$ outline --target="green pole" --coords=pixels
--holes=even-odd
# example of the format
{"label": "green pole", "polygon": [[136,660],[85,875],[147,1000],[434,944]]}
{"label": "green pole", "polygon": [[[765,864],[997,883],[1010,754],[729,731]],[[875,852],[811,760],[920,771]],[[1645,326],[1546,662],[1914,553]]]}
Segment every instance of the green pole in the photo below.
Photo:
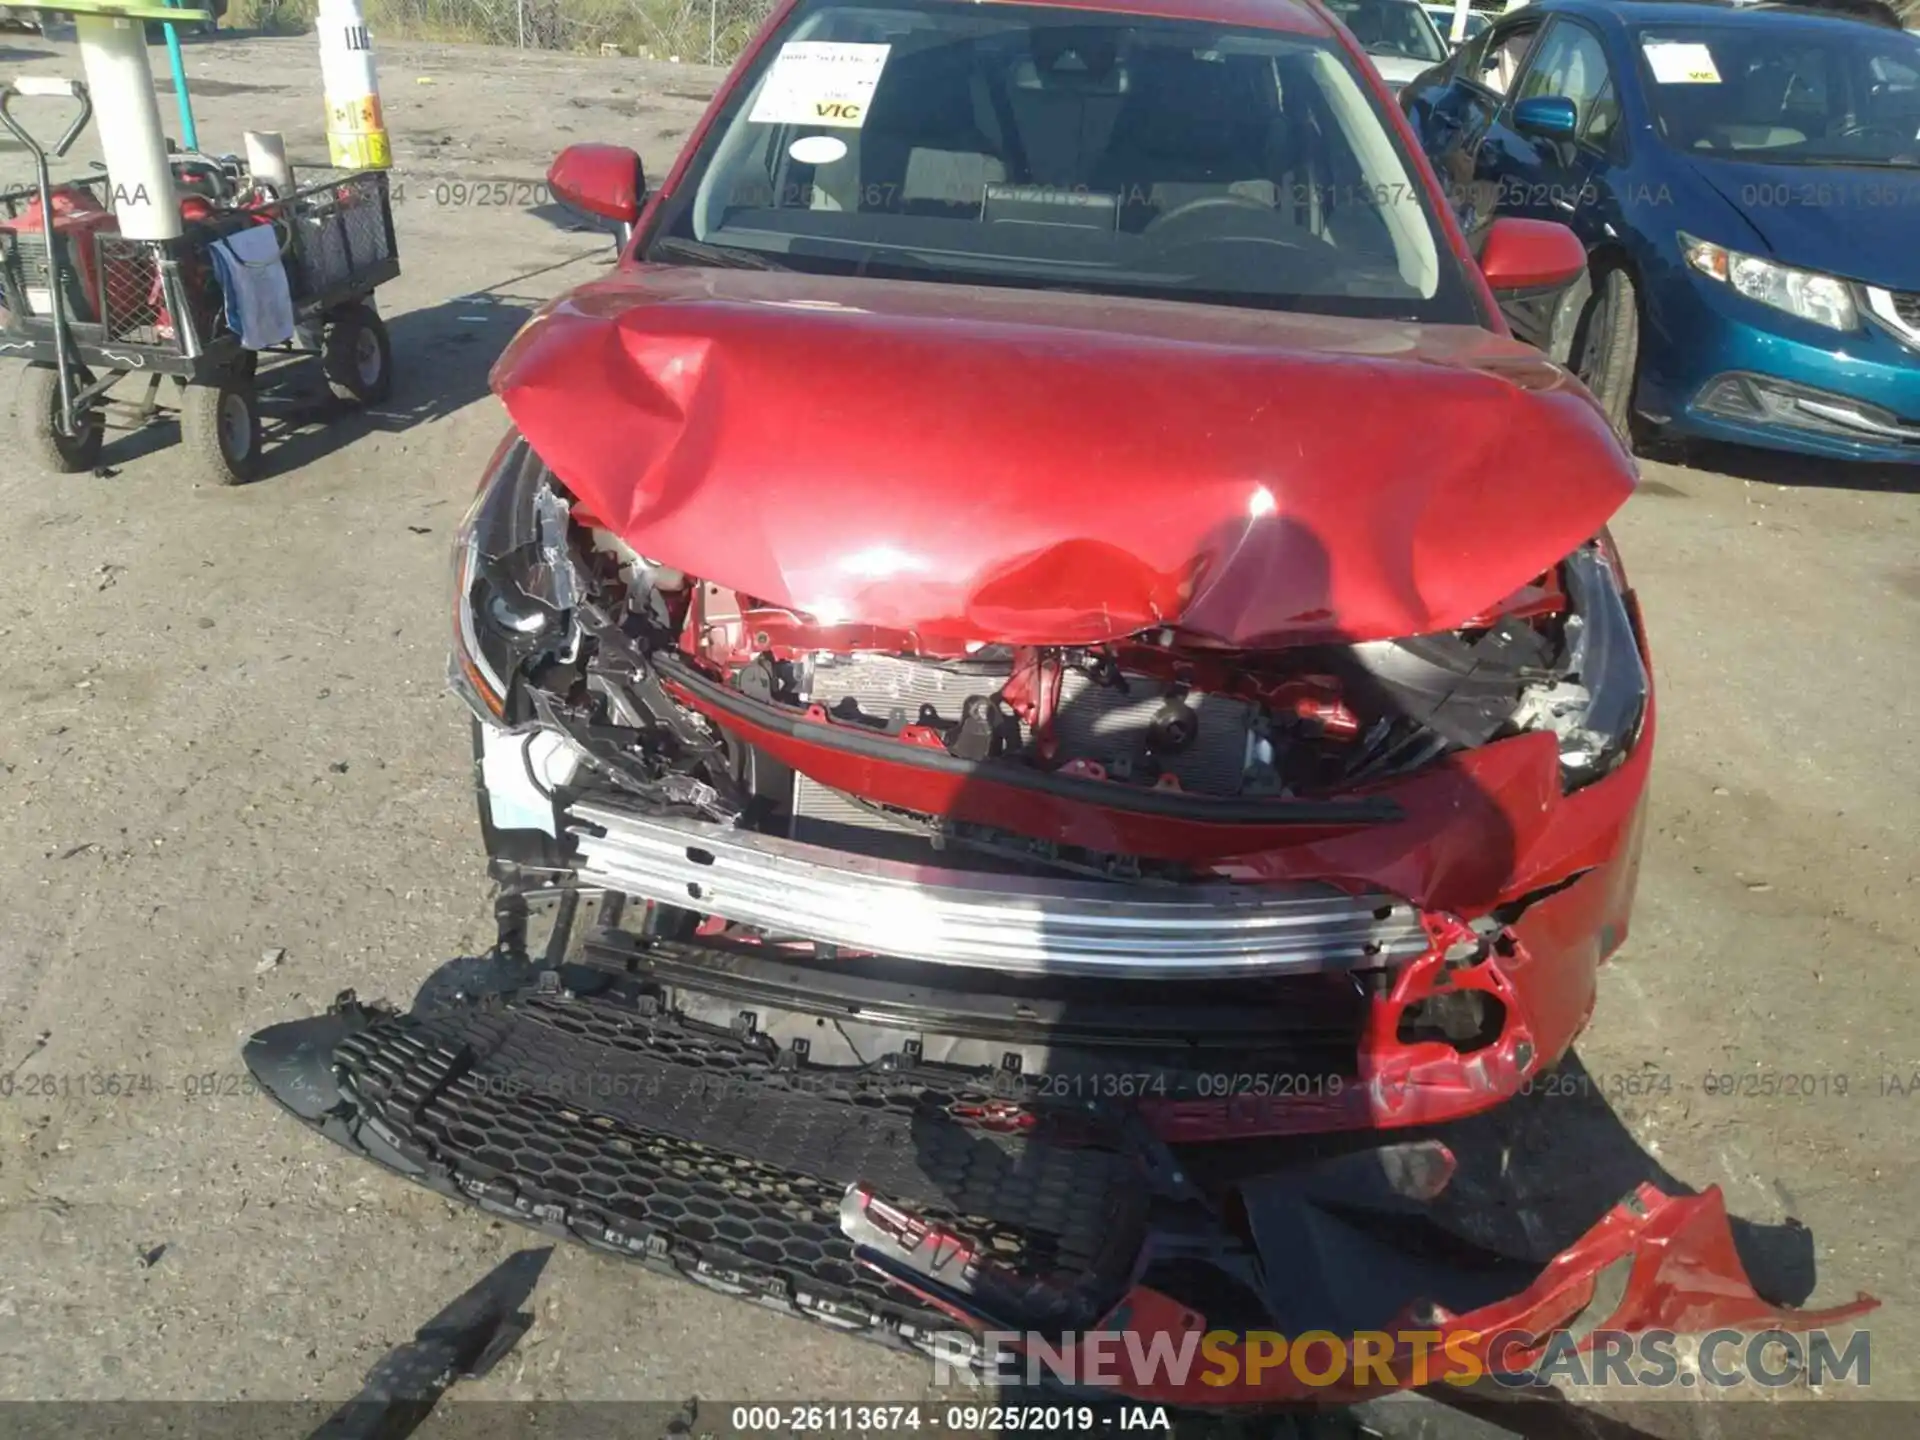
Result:
{"label": "green pole", "polygon": [[[163,23],[182,130],[182,144],[187,151],[198,151],[197,133],[191,107],[182,54],[176,27],[170,21]],[[183,8],[180,0],[163,0],[169,8]]]}

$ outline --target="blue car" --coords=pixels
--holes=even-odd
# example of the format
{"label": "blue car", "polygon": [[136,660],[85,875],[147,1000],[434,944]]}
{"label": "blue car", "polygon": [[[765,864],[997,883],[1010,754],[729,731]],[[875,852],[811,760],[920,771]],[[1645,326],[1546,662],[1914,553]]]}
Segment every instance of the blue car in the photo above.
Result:
{"label": "blue car", "polygon": [[1556,220],[1574,227],[1591,254],[1588,278],[1568,291],[1531,297],[1508,307],[1515,329],[1579,373],[1623,433],[1708,438],[1840,458],[1920,462],[1920,41],[1873,2],[1835,10],[1690,0],[1547,0],[1507,14],[1401,93],[1402,104],[1472,229],[1499,213]]}

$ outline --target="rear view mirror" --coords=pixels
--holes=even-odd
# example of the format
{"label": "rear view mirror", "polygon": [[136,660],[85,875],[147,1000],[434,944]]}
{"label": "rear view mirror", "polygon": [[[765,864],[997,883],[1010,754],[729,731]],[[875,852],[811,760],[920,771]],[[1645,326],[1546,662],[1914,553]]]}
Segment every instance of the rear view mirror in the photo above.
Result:
{"label": "rear view mirror", "polygon": [[1574,139],[1578,129],[1578,112],[1573,100],[1559,96],[1537,96],[1519,101],[1514,107],[1513,118],[1515,128],[1523,134],[1557,141]]}
{"label": "rear view mirror", "polygon": [[1556,222],[1503,217],[1493,220],[1481,251],[1480,266],[1489,285],[1497,294],[1558,289],[1572,283],[1588,266],[1585,246],[1569,227]]}
{"label": "rear view mirror", "polygon": [[627,147],[606,144],[584,143],[569,146],[559,154],[547,173],[548,184],[555,197],[567,205],[594,216],[616,222],[623,246],[639,216],[647,188],[640,156]]}

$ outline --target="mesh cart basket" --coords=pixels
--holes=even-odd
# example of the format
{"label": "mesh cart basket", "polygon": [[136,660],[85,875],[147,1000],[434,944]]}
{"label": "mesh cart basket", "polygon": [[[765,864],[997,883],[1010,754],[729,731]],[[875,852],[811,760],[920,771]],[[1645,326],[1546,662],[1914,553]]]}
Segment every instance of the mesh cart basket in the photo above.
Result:
{"label": "mesh cart basket", "polygon": [[[255,385],[259,354],[244,347],[230,319],[211,250],[215,242],[244,229],[272,225],[293,302],[297,332],[281,350],[318,352],[330,389],[351,404],[378,403],[391,389],[391,354],[386,330],[371,300],[374,289],[400,273],[386,173],[306,170],[292,195],[244,204],[237,198],[260,193],[231,160],[176,156],[175,174],[207,182],[211,196],[183,182],[184,235],[152,242],[122,236],[111,210],[109,177],[98,174],[54,185],[47,174],[48,154],[6,109],[19,91],[0,85],[0,120],[32,151],[40,174],[37,185],[0,194],[0,358],[21,361],[14,406],[28,452],[58,472],[92,469],[98,462],[107,408],[128,409],[142,423],[163,408],[178,409],[183,441],[213,478],[225,484],[251,479],[260,465],[260,424]],[[80,82],[62,82],[81,112],[52,154],[62,155],[86,122],[91,105]],[[130,374],[147,377],[145,400],[131,406],[107,393]]]}

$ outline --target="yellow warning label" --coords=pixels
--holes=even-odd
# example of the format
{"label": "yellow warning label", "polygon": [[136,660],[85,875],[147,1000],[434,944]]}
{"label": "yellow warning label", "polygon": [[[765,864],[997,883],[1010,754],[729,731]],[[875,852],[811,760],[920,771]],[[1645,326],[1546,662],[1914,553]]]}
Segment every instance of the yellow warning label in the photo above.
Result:
{"label": "yellow warning label", "polygon": [[346,131],[330,129],[328,134],[330,162],[334,167],[357,170],[390,169],[392,164],[389,138],[384,131]]}
{"label": "yellow warning label", "polygon": [[379,96],[363,96],[347,100],[329,100],[327,129],[331,132],[375,132],[384,130],[384,119]]}

